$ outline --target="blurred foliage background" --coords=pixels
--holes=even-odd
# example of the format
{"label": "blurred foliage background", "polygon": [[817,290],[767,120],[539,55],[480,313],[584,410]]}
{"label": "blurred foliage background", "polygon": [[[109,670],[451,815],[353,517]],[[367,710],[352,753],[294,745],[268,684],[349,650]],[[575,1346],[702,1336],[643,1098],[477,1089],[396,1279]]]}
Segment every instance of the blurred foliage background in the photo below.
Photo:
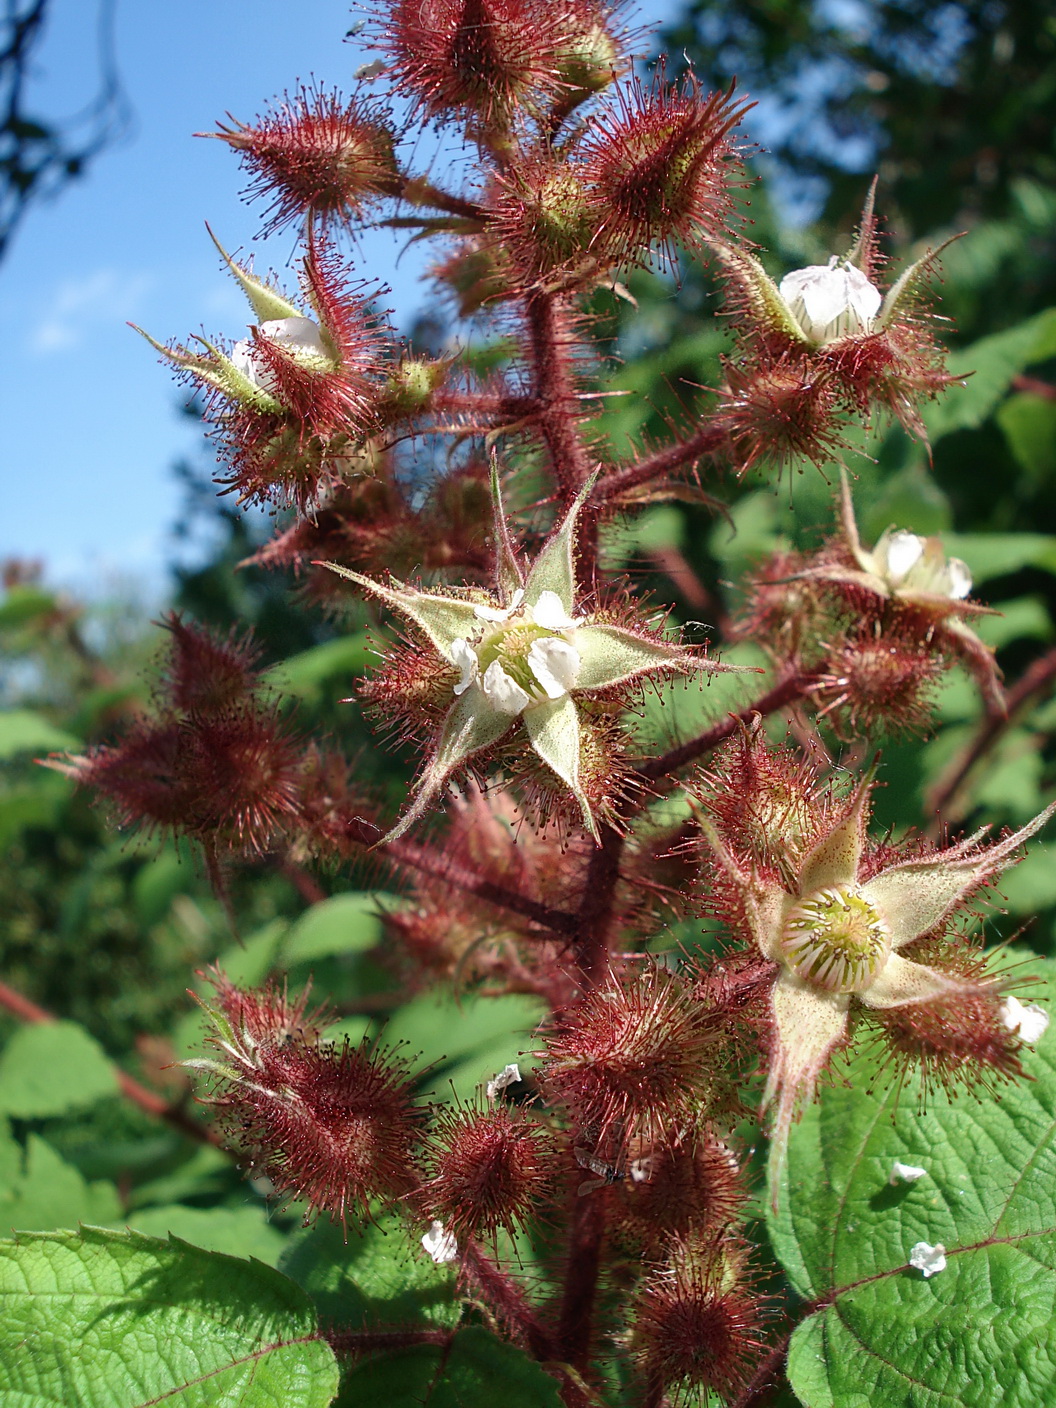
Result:
{"label": "blurred foliage background", "polygon": [[[466,1001],[455,1025],[453,999],[404,992],[381,946],[385,905],[374,873],[288,874],[265,860],[229,875],[233,927],[189,847],[118,834],[85,795],[33,759],[109,738],[151,699],[151,663],[162,634],[129,603],[79,603],[48,587],[46,569],[7,562],[0,611],[0,979],[64,1022],[34,1029],[0,1016],[0,1228],[70,1225],[79,1219],[183,1234],[200,1245],[294,1263],[288,1238],[295,1216],[272,1217],[225,1156],[151,1120],[116,1093],[115,1068],[190,1107],[188,1086],[171,1062],[196,1047],[200,1023],[185,992],[196,971],[219,958],[234,979],[253,983],[276,971],[335,996],[353,1035],[390,1018],[388,1035],[441,1062],[430,1077],[441,1097],[449,1075],[463,1093],[515,1055],[510,1034],[531,1029],[531,1003]],[[862,440],[850,462],[865,541],[891,523],[922,533],[943,532],[947,551],[967,560],[981,597],[1000,611],[981,625],[1012,685],[1053,647],[1056,597],[1056,16],[1048,3],[888,3],[694,0],[663,38],[670,71],[690,63],[704,86],[738,85],[759,100],[758,129],[769,150],[751,156],[750,233],[776,275],[847,249],[872,172],[880,173],[878,201],[896,267],[957,231],[967,234],[943,256],[942,302],[955,371],[973,375],[928,412],[933,455],[896,428]],[[331,736],[397,807],[412,760],[379,748],[356,703],[341,703],[370,659],[365,609],[351,601],[340,618],[306,604],[289,575],[240,566],[274,527],[216,498],[209,448],[177,470],[187,490],[177,536],[211,544],[199,565],[172,571],[172,607],[221,630],[251,627],[272,681],[304,732]],[[729,516],[693,504],[659,505],[609,532],[607,558],[721,643],[744,567],[782,545],[815,546],[831,528],[835,465],[827,476],[810,468],[777,486],[758,477],[716,487]],[[638,306],[598,304],[599,327],[609,359],[597,373],[610,389],[634,393],[609,402],[609,434],[614,450],[684,423],[694,387],[718,385],[726,336],[710,271],[686,260],[676,272],[637,273],[630,284]],[[1051,796],[1056,701],[1043,694],[1010,726],[946,811],[954,822],[1020,824]],[[942,689],[935,737],[886,747],[878,814],[890,826],[928,825],[928,797],[981,724],[976,692],[957,674]],[[994,939],[1017,932],[1040,953],[1052,952],[1056,904],[1055,847],[1041,842],[1005,883],[1008,914],[991,923]],[[756,686],[723,676],[707,692],[677,688],[642,727],[687,734],[752,694]],[[409,333],[422,346],[441,344],[449,331],[430,316]]]}

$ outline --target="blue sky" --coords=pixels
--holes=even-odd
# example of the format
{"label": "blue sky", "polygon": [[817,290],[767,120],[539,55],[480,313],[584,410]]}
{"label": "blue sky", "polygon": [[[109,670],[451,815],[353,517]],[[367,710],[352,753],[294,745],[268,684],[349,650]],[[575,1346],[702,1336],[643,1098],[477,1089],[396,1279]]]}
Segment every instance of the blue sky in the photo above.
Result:
{"label": "blue sky", "polygon": [[[147,345],[125,325],[134,320],[162,341],[201,331],[238,337],[247,320],[240,294],[222,271],[203,224],[207,219],[227,248],[255,250],[258,263],[282,270],[295,252],[292,235],[255,243],[258,208],[243,205],[237,159],[222,142],[194,140],[192,132],[212,130],[227,111],[249,121],[275,96],[309,78],[349,91],[355,69],[371,56],[342,38],[355,18],[344,0],[184,0],[178,7],[151,0],[117,0],[116,57],[134,116],[130,132],[55,200],[31,211],[0,268],[0,412],[4,427],[4,511],[0,518],[0,554],[44,559],[48,580],[96,595],[124,578],[161,592],[180,495],[170,467],[180,455],[194,452],[200,434],[179,417],[180,391]],[[53,0],[49,30],[38,54],[32,92],[37,110],[52,117],[76,111],[93,92],[97,10],[94,0]],[[403,244],[380,230],[365,237],[361,247],[363,273],[393,285],[389,305],[406,322],[429,295],[414,283],[429,255],[420,245],[408,249],[393,269]],[[673,0],[652,0],[647,17],[659,24],[678,8]]]}

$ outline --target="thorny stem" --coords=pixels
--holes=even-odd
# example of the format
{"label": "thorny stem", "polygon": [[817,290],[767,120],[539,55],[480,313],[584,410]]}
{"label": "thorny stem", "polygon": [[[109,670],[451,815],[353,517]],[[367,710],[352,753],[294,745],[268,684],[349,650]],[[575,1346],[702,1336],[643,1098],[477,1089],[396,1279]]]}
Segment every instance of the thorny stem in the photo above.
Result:
{"label": "thorny stem", "polygon": [[1056,648],[1052,648],[1033,663],[1005,697],[1006,711],[1001,714],[992,714],[984,719],[975,736],[947,771],[936,783],[927,800],[927,810],[935,813],[934,829],[937,831],[943,820],[960,820],[968,809],[966,801],[958,796],[970,772],[988,754],[1036,696],[1051,688],[1056,680]]}
{"label": "thorny stem", "polygon": [[757,716],[766,716],[796,701],[808,693],[813,682],[809,677],[797,673],[783,677],[765,694],[738,713],[729,715],[704,732],[661,755],[644,761],[638,765],[637,772],[640,778],[652,781],[664,779],[685,765],[700,758]]}
{"label": "thorny stem", "polygon": [[698,460],[718,449],[722,443],[723,437],[720,431],[706,423],[686,439],[664,448],[602,478],[595,490],[598,500],[611,500],[660,476]]}
{"label": "thorny stem", "polygon": [[544,1328],[518,1285],[509,1276],[484,1254],[474,1242],[468,1241],[462,1250],[459,1260],[462,1277],[479,1295],[484,1304],[523,1342],[537,1359],[544,1361],[554,1358],[554,1347],[550,1336]]}
{"label": "thorny stem", "polygon": [[557,1334],[558,1353],[582,1373],[590,1366],[593,1346],[593,1316],[605,1229],[605,1217],[608,1199],[606,1189],[600,1189],[587,1197],[580,1197],[574,1188],[571,1192],[570,1231],[567,1245],[565,1282]]}
{"label": "thorny stem", "polygon": [[526,301],[526,311],[536,392],[540,403],[538,422],[548,451],[557,485],[566,504],[571,503],[590,473],[592,467],[577,428],[574,410],[576,394],[571,373],[570,349],[573,339],[566,325],[567,313],[557,296],[535,291]]}
{"label": "thorny stem", "polygon": [[[114,1065],[113,1070],[121,1094],[153,1118],[160,1119],[189,1138],[219,1148],[223,1148],[220,1138],[211,1128],[196,1121],[177,1106],[172,1105],[163,1098]],[[0,1007],[26,1023],[42,1025],[55,1023],[58,1019],[52,1014],[6,984],[0,982]]]}
{"label": "thorny stem", "polygon": [[486,213],[482,207],[471,201],[438,187],[423,177],[408,177],[403,180],[400,196],[414,206],[429,206],[472,220],[480,221],[486,218]]}

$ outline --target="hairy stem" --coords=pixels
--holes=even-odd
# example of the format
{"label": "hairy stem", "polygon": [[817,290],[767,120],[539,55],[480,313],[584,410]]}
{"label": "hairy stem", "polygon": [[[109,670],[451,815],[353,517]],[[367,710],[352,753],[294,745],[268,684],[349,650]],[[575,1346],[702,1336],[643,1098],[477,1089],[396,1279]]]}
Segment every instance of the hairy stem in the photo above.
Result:
{"label": "hairy stem", "polygon": [[550,1336],[542,1325],[519,1285],[503,1270],[487,1257],[475,1243],[470,1240],[463,1249],[460,1258],[461,1275],[483,1302],[526,1346],[538,1360],[547,1361],[553,1358],[553,1345]]}
{"label": "hairy stem", "polygon": [[536,291],[525,303],[536,394],[540,404],[538,423],[547,448],[557,486],[566,505],[571,503],[588,477],[592,467],[578,430],[574,408],[577,402],[571,369],[572,334],[569,328],[567,306],[553,295]]}
{"label": "hairy stem", "polygon": [[[173,1105],[126,1073],[115,1064],[113,1070],[121,1094],[150,1116],[163,1121],[182,1134],[198,1142],[222,1148],[220,1137],[215,1131],[192,1118],[178,1105]],[[0,983],[0,1007],[26,1023],[43,1025],[54,1023],[59,1019],[4,983]]]}
{"label": "hairy stem", "polygon": [[682,767],[702,757],[758,716],[764,717],[798,700],[808,693],[813,681],[810,677],[796,674],[783,677],[765,694],[736,714],[730,714],[706,731],[654,758],[646,760],[638,765],[637,772],[641,778],[651,781],[665,779]]}
{"label": "hairy stem", "polygon": [[596,492],[599,500],[610,500],[665,474],[699,460],[712,453],[722,445],[723,435],[713,427],[705,423],[691,436],[646,456],[634,463],[605,475],[600,481]]}

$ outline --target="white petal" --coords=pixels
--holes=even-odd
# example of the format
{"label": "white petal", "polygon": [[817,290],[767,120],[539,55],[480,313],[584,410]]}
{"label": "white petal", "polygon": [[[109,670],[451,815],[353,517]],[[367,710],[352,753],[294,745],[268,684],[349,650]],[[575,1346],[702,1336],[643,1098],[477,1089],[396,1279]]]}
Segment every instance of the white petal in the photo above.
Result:
{"label": "white petal", "polygon": [[923,1167],[906,1164],[896,1159],[893,1163],[889,1181],[893,1185],[901,1182],[912,1183],[927,1175],[927,1170]]}
{"label": "white petal", "polygon": [[481,684],[484,693],[495,710],[513,717],[520,714],[531,701],[529,694],[524,690],[507,674],[498,661],[493,661],[485,671]]}
{"label": "white petal", "polygon": [[1038,1005],[1033,1003],[1023,1004],[1015,996],[1009,995],[1003,1002],[999,1011],[999,1018],[1006,1029],[1016,1034],[1028,1045],[1035,1045],[1049,1026],[1049,1014]]}
{"label": "white petal", "polygon": [[479,670],[477,655],[470,645],[464,639],[455,639],[451,644],[449,653],[451,661],[462,673],[460,681],[454,687],[455,696],[461,696],[477,677]]}
{"label": "white petal", "polygon": [[526,662],[549,699],[560,699],[573,688],[578,678],[581,663],[580,656],[573,645],[559,637],[550,637],[532,642]]}
{"label": "white petal", "polygon": [[435,1219],[421,1239],[421,1244],[435,1263],[442,1264],[454,1261],[458,1255],[457,1241],[451,1232],[446,1231],[442,1222]]}
{"label": "white petal", "polygon": [[498,608],[481,605],[474,606],[474,612],[477,617],[483,620],[497,623],[506,621],[517,612],[524,598],[524,590],[519,588],[515,591],[507,608]]}
{"label": "white petal", "polygon": [[859,269],[846,265],[837,267],[834,259],[828,266],[812,266],[791,272],[781,281],[779,292],[807,336],[813,341],[822,343],[838,337],[870,332],[873,320],[881,306],[882,296]]}
{"label": "white petal", "polygon": [[318,325],[314,320],[304,317],[291,317],[282,319],[265,321],[259,326],[261,335],[294,355],[303,354],[310,358],[330,359]]}
{"label": "white petal", "polygon": [[969,594],[972,587],[972,579],[968,566],[959,558],[950,558],[946,565],[946,573],[949,584],[948,594],[955,599],[965,599]]}
{"label": "white petal", "polygon": [[[922,558],[925,550],[925,542],[923,538],[905,530],[898,530],[890,535],[885,544],[883,574],[891,585],[899,585]],[[878,557],[881,544],[877,544]]]}
{"label": "white petal", "polygon": [[499,1094],[505,1091],[508,1087],[521,1081],[522,1077],[517,1064],[511,1063],[506,1065],[503,1071],[497,1074],[487,1082],[486,1093],[488,1100],[493,1102]]}
{"label": "white petal", "polygon": [[909,1260],[909,1265],[922,1271],[925,1280],[944,1270],[947,1264],[944,1244],[938,1244],[932,1245],[922,1241],[915,1244],[910,1251]]}
{"label": "white petal", "polygon": [[557,592],[546,590],[541,593],[531,609],[531,614],[536,624],[548,630],[561,630],[569,628],[575,623],[566,611]]}

